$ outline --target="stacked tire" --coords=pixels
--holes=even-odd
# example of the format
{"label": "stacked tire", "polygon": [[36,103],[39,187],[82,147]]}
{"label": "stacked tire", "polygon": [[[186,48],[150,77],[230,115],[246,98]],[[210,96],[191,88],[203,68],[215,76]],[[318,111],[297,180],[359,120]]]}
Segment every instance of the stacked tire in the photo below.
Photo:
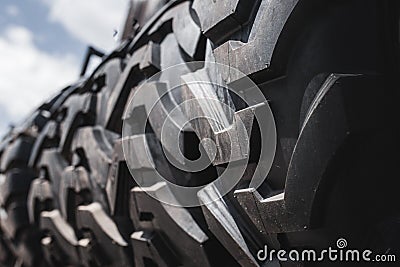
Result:
{"label": "stacked tire", "polygon": [[[257,258],[257,252],[266,245],[272,249],[322,249],[333,245],[338,238],[345,238],[355,248],[373,248],[378,252],[394,254],[399,246],[399,205],[397,200],[396,157],[399,145],[396,121],[396,79],[399,73],[399,5],[393,1],[377,0],[326,1],[278,0],[196,0],[192,1],[176,0],[167,3],[133,36],[108,55],[91,75],[64,89],[54,98],[43,104],[21,125],[13,129],[0,144],[0,229],[0,263],[5,266],[279,266],[312,266],[318,263],[281,262],[275,257],[267,262]],[[276,126],[276,148],[271,167],[263,183],[257,188],[251,187],[251,179],[259,162],[261,136],[256,119],[251,124],[249,153],[241,155],[246,159],[246,171],[238,184],[224,196],[212,202],[207,200],[221,194],[215,186],[208,186],[197,195],[202,207],[172,206],[152,198],[150,194],[160,194],[180,202],[168,184],[146,180],[146,186],[139,186],[132,177],[123,149],[123,120],[148,120],[146,110],[141,117],[126,117],[129,101],[139,87],[156,74],[177,65],[182,66],[174,75],[159,76],[157,82],[164,83],[192,74],[201,75],[209,63],[225,65],[238,70],[257,85],[265,96]],[[174,169],[160,150],[161,143],[158,125],[162,124],[163,115],[149,120],[146,131],[133,134],[131,139],[138,159],[150,156],[154,164],[149,166],[139,160],[134,175],[146,179],[149,168],[159,169],[179,185],[192,186],[212,181],[227,168],[228,163],[241,164],[242,160],[223,156],[199,174]],[[232,93],[220,94],[210,89],[208,93],[233,109],[234,113],[213,109],[208,113],[227,130],[235,115],[246,109],[256,110],[256,105],[245,105]],[[190,157],[204,137],[216,140],[215,133],[202,131],[200,126],[182,133],[184,154]],[[209,75],[212,80],[221,80],[228,85],[240,83],[243,78],[226,68]],[[203,108],[200,100],[199,106],[182,112],[184,117]],[[142,140],[146,145],[145,149],[134,142]],[[191,62],[205,62],[194,69]]]}

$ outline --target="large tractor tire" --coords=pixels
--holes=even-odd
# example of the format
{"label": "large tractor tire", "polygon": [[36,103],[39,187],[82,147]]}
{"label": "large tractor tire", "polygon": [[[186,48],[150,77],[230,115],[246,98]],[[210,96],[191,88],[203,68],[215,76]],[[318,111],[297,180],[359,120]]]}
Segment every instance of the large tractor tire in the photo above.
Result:
{"label": "large tractor tire", "polygon": [[[396,81],[399,76],[399,3],[388,0],[197,0],[192,1],[176,0],[165,4],[143,25],[125,33],[127,39],[115,51],[108,55],[91,75],[64,89],[54,98],[43,104],[21,125],[13,129],[0,144],[0,266],[9,266],[318,266],[330,263],[318,262],[283,262],[274,256],[270,259],[260,259],[258,252],[266,246],[271,249],[321,249],[336,245],[336,239],[343,238],[354,248],[372,248],[374,252],[396,254],[400,246],[400,203],[397,198],[398,186],[397,156],[399,149],[396,104],[399,95]],[[157,84],[192,75],[202,76],[209,62],[229,66],[206,76],[213,80],[220,80],[228,85],[239,84],[244,77],[229,69],[237,69],[258,86],[265,98],[276,128],[276,143],[270,169],[261,185],[252,188],[251,178],[259,161],[260,140],[267,137],[257,130],[261,122],[245,116],[245,124],[250,126],[249,152],[233,158],[224,154],[224,145],[235,141],[224,140],[223,131],[234,132],[233,118],[245,110],[257,112],[258,104],[244,104],[231,92],[221,94],[207,87],[203,93],[216,96],[218,100],[232,108],[234,112],[225,112],[215,105],[203,106],[202,101],[178,114],[189,117],[200,110],[208,110],[209,117],[221,128],[219,132],[207,131],[204,122],[199,122],[189,131],[182,131],[183,154],[190,158],[198,157],[200,141],[205,138],[219,141],[218,158],[206,170],[196,173],[176,169],[160,151],[161,142],[159,128],[165,114],[149,118],[145,132],[133,132],[130,138],[137,161],[133,173],[145,180],[146,186],[139,186],[132,177],[132,171],[124,155],[123,119],[146,121],[146,111],[140,116],[128,116],[129,100],[138,88],[154,75],[176,65],[182,66],[172,76],[158,76]],[[179,202],[180,197],[165,183],[146,179],[149,169],[156,168],[167,174],[171,182],[188,186],[206,184],[216,179],[231,164],[246,164],[246,169],[239,183],[220,198],[218,188],[211,184],[198,193],[199,207],[172,206],[155,199],[150,194],[162,195]],[[178,104],[172,97],[164,111]],[[190,62],[206,62],[199,67],[193,68]],[[150,156],[153,164],[140,160]]]}

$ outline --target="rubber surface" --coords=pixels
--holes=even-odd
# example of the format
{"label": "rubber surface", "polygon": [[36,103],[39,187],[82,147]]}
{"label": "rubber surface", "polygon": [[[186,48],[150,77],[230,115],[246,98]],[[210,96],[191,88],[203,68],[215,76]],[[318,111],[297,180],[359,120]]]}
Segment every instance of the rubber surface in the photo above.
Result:
{"label": "rubber surface", "polygon": [[[390,218],[399,216],[399,203],[396,197],[395,160],[399,143],[394,101],[399,95],[392,84],[399,71],[398,4],[389,1],[359,0],[344,1],[262,0],[188,1],[168,1],[145,25],[135,25],[135,30],[126,31],[127,40],[104,60],[92,75],[66,88],[58,95],[44,104],[22,124],[10,132],[0,144],[0,266],[252,266],[314,266],[315,263],[281,262],[275,257],[272,261],[262,262],[256,253],[266,245],[271,248],[298,249],[327,247],[344,235],[353,246],[367,247],[372,245],[379,251],[391,251],[398,246],[398,241],[387,241],[389,234],[378,231],[379,225],[388,224],[398,230],[399,225]],[[260,135],[253,113],[264,112],[261,106],[246,106],[231,93],[211,90],[202,93],[214,96],[235,112],[229,112],[220,105],[203,106],[200,102],[176,113],[176,120],[205,112],[217,126],[201,121],[192,124],[192,131],[182,131],[181,137],[184,154],[189,156],[204,138],[216,139],[220,145],[217,156],[208,169],[199,173],[184,172],[171,166],[161,149],[161,126],[180,99],[199,99],[198,92],[189,85],[181,95],[171,95],[151,113],[145,105],[167,85],[194,77],[206,77],[206,67],[192,70],[188,62],[201,61],[224,64],[239,70],[249,77],[260,87],[272,110],[278,133],[274,162],[266,180],[258,189],[249,187],[251,177],[258,162]],[[207,204],[195,208],[173,207],[152,198],[146,193],[160,194],[177,202],[181,201],[167,185],[150,179],[148,170],[157,169],[172,182],[182,185],[192,186],[212,181],[226,169],[227,163],[242,164],[242,159],[248,159],[245,173],[238,185],[225,196],[212,203],[208,201],[221,194],[215,186],[208,186],[198,194],[199,202]],[[134,175],[145,181],[146,187],[138,187],[130,174],[122,149],[122,119],[143,121],[147,119],[149,124],[146,132],[134,131],[128,140],[134,149],[131,156],[135,158]],[[127,111],[128,101],[138,87],[154,74],[177,64],[183,65],[175,75],[160,75],[157,81],[147,84],[148,93],[141,103]],[[241,134],[234,122],[235,115],[244,118],[250,139],[250,151],[231,150],[223,129],[236,137],[239,146]],[[222,80],[228,84],[240,82],[240,77],[228,68],[210,76],[210,81]],[[164,148],[172,155],[177,148],[176,144],[166,144]],[[358,210],[357,216],[351,216],[352,210]],[[149,152],[152,162],[145,161]],[[132,116],[134,110],[143,116]],[[347,164],[354,159],[354,167]]]}

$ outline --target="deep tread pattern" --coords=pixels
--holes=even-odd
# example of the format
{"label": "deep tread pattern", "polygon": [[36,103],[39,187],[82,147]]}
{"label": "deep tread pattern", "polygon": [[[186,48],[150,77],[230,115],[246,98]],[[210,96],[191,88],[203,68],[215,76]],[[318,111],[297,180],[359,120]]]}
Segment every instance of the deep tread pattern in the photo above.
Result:
{"label": "deep tread pattern", "polygon": [[0,218],[0,225],[3,233],[2,234],[6,241],[10,251],[19,257],[16,261],[25,264],[29,266],[37,264],[41,261],[41,254],[38,245],[39,239],[39,235],[34,226],[30,225],[27,207],[27,198],[30,182],[34,179],[35,175],[34,171],[26,167],[28,163],[30,153],[34,142],[33,131],[27,131],[26,129],[34,126],[33,122],[27,122],[23,127],[24,133],[16,136],[16,138],[5,150],[1,159],[1,169],[3,180],[0,187],[1,193],[1,203],[2,215]]}
{"label": "deep tread pattern", "polygon": [[126,216],[128,211],[128,205],[123,203],[126,198],[129,197],[130,188],[133,187],[134,182],[133,182],[126,164],[122,146],[122,139],[118,139],[115,143],[113,151],[114,150],[112,158],[112,164],[109,171],[107,178],[106,191],[111,215],[119,215]]}
{"label": "deep tread pattern", "polygon": [[75,84],[68,87],[61,91],[61,93],[57,95],[57,96],[46,103],[44,104],[43,108],[49,111],[52,117],[56,116],[58,111],[69,97],[81,90],[82,82],[79,82]]}
{"label": "deep tread pattern", "polygon": [[97,184],[104,188],[109,168],[112,162],[113,144],[120,135],[105,130],[101,127],[82,127],[77,131],[73,142],[71,147],[72,151],[76,151],[80,150],[85,151],[85,156],[87,160],[90,167],[91,174],[95,180]]}
{"label": "deep tread pattern", "polygon": [[53,192],[58,192],[60,184],[60,176],[64,169],[68,166],[68,162],[65,159],[60,153],[58,148],[51,148],[43,151],[40,159],[37,165],[37,169],[45,171],[45,178],[49,180],[51,184]]}
{"label": "deep tread pattern", "polygon": [[[183,105],[185,115],[189,118],[203,117],[212,118],[208,120],[194,120],[190,122],[192,126],[201,139],[208,138],[214,141],[217,148],[217,152],[213,164],[218,165],[232,161],[236,161],[247,158],[249,154],[249,148],[248,146],[254,119],[256,112],[264,112],[266,103],[261,103],[238,111],[234,113],[226,107],[232,100],[220,96],[212,87],[199,85],[195,83],[190,83],[196,79],[191,75],[185,75],[183,78],[186,84],[184,94],[184,100],[190,100],[187,105]],[[215,99],[215,101],[198,101],[205,98],[210,99]],[[220,103],[228,103],[223,105]],[[212,152],[206,151],[210,154]]]}
{"label": "deep tread pattern", "polygon": [[[335,223],[319,211],[332,201],[330,188],[342,192],[335,183],[338,175],[328,168],[338,163],[343,148],[365,135],[382,131],[396,152],[398,145],[392,136],[395,105],[389,99],[399,99],[386,90],[379,90],[392,76],[393,51],[384,43],[398,34],[398,27],[381,29],[389,5],[387,1],[364,0],[327,2],[290,0],[286,1],[272,0],[173,0],[167,4],[139,31],[135,22],[133,39],[127,39],[99,65],[91,75],[68,87],[34,111],[22,124],[12,129],[0,144],[0,266],[83,266],[87,267],[108,266],[279,266],[278,259],[265,263],[257,260],[257,251],[265,245],[273,249],[314,247],[314,243],[331,241],[324,235],[332,232],[328,225]],[[222,174],[231,162],[237,168],[246,167],[243,176],[235,188],[223,196],[212,184],[199,191],[198,198],[203,207],[185,208],[178,205],[183,199],[165,182],[154,176],[156,170],[168,181],[179,185],[192,186]],[[260,188],[252,188],[250,181],[257,167],[261,139],[257,117],[271,105],[278,132],[277,150],[271,170]],[[217,155],[205,172],[193,173],[181,170],[169,162],[165,156],[173,156],[181,165],[186,163],[181,154],[188,153],[204,139],[211,139],[216,143]],[[246,104],[238,98],[254,91],[234,91],[237,95],[217,87],[190,83],[199,79],[231,88],[241,84],[242,75],[233,70],[239,69],[259,86],[267,101]],[[177,138],[178,142],[164,142],[161,127]],[[152,197],[161,195],[179,206],[167,205]],[[124,119],[130,122],[129,137],[122,133]],[[223,63],[227,68],[211,70],[208,63]],[[133,96],[141,100],[129,110],[127,105]],[[191,121],[182,129],[178,126],[197,116],[210,118]],[[383,73],[383,77],[350,73]],[[206,61],[196,66],[187,63],[197,60]],[[393,156],[382,153],[382,163]],[[180,90],[162,94],[178,85]],[[174,65],[180,65],[172,72],[167,70]],[[204,103],[203,97],[217,100]],[[211,149],[203,147],[206,153],[212,153]],[[123,144],[131,149],[123,152]],[[190,105],[179,105],[188,100]],[[391,207],[395,200],[383,208]],[[145,123],[146,129],[138,128]],[[129,165],[125,156],[132,160]]]}
{"label": "deep tread pattern", "polygon": [[258,263],[251,253],[232,215],[231,215],[227,205],[223,199],[221,198],[213,202],[209,199],[215,199],[219,196],[219,192],[214,185],[210,185],[199,192],[199,198],[202,204],[206,204],[202,206],[202,208],[209,228],[218,239],[227,249],[241,266],[258,266]]}
{"label": "deep tread pattern", "polygon": [[73,166],[68,166],[62,174],[59,195],[60,210],[66,220],[72,225],[76,225],[75,211],[77,202],[84,203],[88,203],[92,202],[92,198],[91,191],[92,188],[88,172],[81,166],[76,168]]}
{"label": "deep tread pattern", "polygon": [[128,244],[121,235],[116,225],[113,221],[104,211],[99,203],[95,202],[86,206],[80,206],[78,209],[78,227],[84,231],[86,229],[90,229],[90,232],[93,237],[91,241],[96,243],[96,245],[100,247],[104,257],[106,257],[106,262],[108,262],[114,266],[129,266],[130,264],[129,249]]}
{"label": "deep tread pattern", "polygon": [[135,232],[131,235],[131,242],[134,249],[135,257],[135,266],[145,267],[150,265],[163,267],[170,266],[179,266],[178,261],[176,257],[169,249],[169,248],[164,246],[161,241],[159,236],[152,232],[139,231]]}
{"label": "deep tread pattern", "polygon": [[[184,121],[183,114],[178,110],[174,111],[175,115],[174,118],[169,117],[168,115],[176,104],[166,95],[165,96],[165,101],[159,101],[160,96],[167,93],[167,84],[159,82],[152,82],[143,85],[141,89],[136,95],[137,99],[143,99],[143,102],[136,103],[136,105],[131,105],[131,110],[127,110],[125,118],[129,123],[130,127],[129,131],[132,133],[143,133],[144,129],[139,129],[139,127],[143,127],[143,124],[137,123],[134,120],[138,115],[147,117],[155,134],[158,140],[162,140],[162,130],[179,135],[181,127]],[[172,155],[179,155],[178,151],[179,147],[172,144],[166,143],[162,146]],[[142,158],[140,155],[138,158],[139,162],[144,160],[148,157]],[[151,167],[150,165],[146,167]]]}
{"label": "deep tread pattern", "polygon": [[[3,238],[1,238],[0,241],[0,260],[2,264],[1,266],[12,266],[15,260],[13,253],[10,248],[9,246]],[[2,234],[1,231],[0,234]]]}
{"label": "deep tread pattern", "polygon": [[[352,136],[364,130],[369,128],[368,124],[362,124],[367,120],[369,112],[364,100],[355,101],[354,95],[362,93],[350,88],[358,88],[368,95],[372,94],[377,84],[377,78],[360,75],[331,74],[321,86],[310,105],[301,130],[288,170],[284,192],[269,197],[265,199],[253,188],[237,190],[235,194],[244,211],[255,221],[263,223],[256,224],[263,233],[277,233],[308,230],[312,225],[311,219],[314,200],[319,185],[325,174],[330,162],[335,158],[335,153]],[[317,152],[304,154],[305,147],[310,148]],[[346,105],[352,98],[351,107]],[[309,170],[306,175],[305,169]],[[333,124],[332,121],[338,122]]]}
{"label": "deep tread pattern", "polygon": [[26,165],[29,159],[29,153],[25,153],[31,150],[33,145],[33,141],[34,139],[28,136],[22,136],[16,140],[9,146],[7,148],[4,152],[2,156],[0,171],[5,172],[11,168],[16,167],[22,166]]}
{"label": "deep tread pattern", "polygon": [[[214,52],[217,62],[230,66],[239,70],[246,75],[252,74],[268,68],[271,64],[272,58],[274,52],[279,38],[288,19],[299,0],[282,1],[278,0],[271,1],[269,0],[262,0],[247,42],[237,41],[229,41],[216,48]],[[234,73],[222,73],[223,77],[229,82],[237,81],[240,78],[235,71]],[[247,60],[240,60],[244,57]]]}
{"label": "deep tread pattern", "polygon": [[51,187],[51,185],[49,181],[43,178],[38,178],[32,181],[28,197],[28,209],[29,217],[31,224],[39,225],[40,221],[40,213],[43,211],[49,211],[54,209],[54,205],[53,194]]}
{"label": "deep tread pattern", "polygon": [[32,168],[36,165],[39,157],[43,150],[43,149],[53,147],[58,144],[59,140],[58,133],[58,128],[59,130],[58,124],[54,121],[48,121],[46,125],[37,138],[32,149],[32,152],[29,159],[29,163],[28,166]]}
{"label": "deep tread pattern", "polygon": [[106,119],[105,119],[107,111],[104,107],[106,107],[111,94],[112,94],[113,90],[118,82],[122,71],[122,63],[120,59],[116,58],[109,61],[104,66],[102,70],[97,72],[94,78],[97,82],[93,87],[92,91],[99,91],[98,96],[96,112],[96,123],[101,125],[105,125]]}
{"label": "deep tread pattern", "polygon": [[223,38],[225,38],[242,27],[250,19],[251,13],[259,0],[230,0],[224,1],[202,0],[195,0],[193,4],[193,8],[196,12],[199,18],[202,30],[205,35],[214,42],[216,43]]}
{"label": "deep tread pattern", "polygon": [[33,179],[34,175],[31,170],[27,169],[12,169],[5,174],[7,175],[3,175],[3,181],[0,182],[0,205],[6,208],[10,203],[13,199],[12,198],[22,197],[26,196],[29,190],[30,184]]}
{"label": "deep tread pattern", "polygon": [[185,1],[183,8],[186,10],[179,12],[173,20],[172,25],[172,29],[175,35],[177,42],[184,52],[192,58],[195,58],[196,53],[199,48],[201,36],[201,31],[197,24],[193,21],[190,11],[190,3]]}
{"label": "deep tread pattern", "polygon": [[95,105],[96,103],[94,95],[88,93],[84,95],[74,95],[67,99],[61,109],[65,117],[60,125],[60,145],[61,153],[67,157],[70,157],[69,151],[73,138],[74,131],[81,126],[87,125],[91,125],[94,123]]}
{"label": "deep tread pattern", "polygon": [[6,218],[2,220],[2,224],[1,224],[3,232],[10,238],[12,238],[16,236],[19,230],[29,226],[28,214],[27,213],[26,208],[26,204],[23,203],[23,201],[20,201],[9,204],[7,208],[7,213]]}
{"label": "deep tread pattern", "polygon": [[66,265],[70,264],[79,265],[78,240],[76,236],[73,228],[67,223],[58,210],[53,210],[51,211],[45,211],[41,213],[40,218],[40,227],[45,233],[45,237],[42,238],[41,243],[44,249],[44,253],[49,263]]}
{"label": "deep tread pattern", "polygon": [[159,63],[159,45],[152,42],[148,43],[133,53],[133,55],[127,59],[125,67],[120,77],[108,99],[107,105],[105,106],[106,110],[105,114],[102,119],[101,119],[109,130],[120,131],[122,122],[121,119],[123,110],[123,106],[127,97],[128,97],[131,88],[144,78],[143,75],[151,76],[160,70]]}
{"label": "deep tread pattern", "polygon": [[[159,182],[150,187],[144,188],[134,188],[131,192],[131,200],[133,204],[131,207],[131,217],[136,229],[140,230],[155,231],[155,234],[163,236],[164,246],[171,249],[179,256],[179,265],[206,266],[211,266],[206,251],[209,242],[209,238],[201,229],[188,211],[184,208],[161,203],[152,197],[161,194],[169,198],[172,203],[177,203],[177,201],[165,182]],[[178,245],[173,242],[178,239],[182,245]]]}

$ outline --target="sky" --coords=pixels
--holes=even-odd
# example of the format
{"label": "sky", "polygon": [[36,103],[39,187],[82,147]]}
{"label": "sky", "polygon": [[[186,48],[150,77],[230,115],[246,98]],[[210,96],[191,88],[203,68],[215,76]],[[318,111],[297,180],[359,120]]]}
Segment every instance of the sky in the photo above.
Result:
{"label": "sky", "polygon": [[83,61],[87,46],[91,45],[107,53],[111,51],[117,44],[117,37],[113,36],[115,31],[120,31],[127,14],[128,0],[1,0],[0,17],[0,138],[6,133],[10,126],[16,124],[23,119],[38,106],[48,98],[66,86],[79,79],[79,72]]}

